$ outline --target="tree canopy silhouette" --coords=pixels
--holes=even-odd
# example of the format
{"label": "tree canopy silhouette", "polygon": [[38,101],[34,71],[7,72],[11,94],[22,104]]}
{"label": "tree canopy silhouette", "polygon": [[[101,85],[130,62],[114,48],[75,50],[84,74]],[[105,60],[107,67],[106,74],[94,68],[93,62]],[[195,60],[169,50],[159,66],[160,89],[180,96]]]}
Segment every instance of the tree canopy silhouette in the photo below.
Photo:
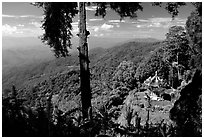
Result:
{"label": "tree canopy silhouette", "polygon": [[34,4],[35,5],[39,7],[43,7],[44,11],[44,18],[42,22],[42,27],[45,32],[41,37],[41,40],[46,44],[50,46],[56,57],[65,57],[69,55],[68,47],[69,48],[71,48],[71,43],[70,38],[71,40],[72,32],[71,34],[72,27],[71,22],[72,24],[72,19],[78,12],[77,7],[77,3],[71,2],[66,3],[58,2],[47,2],[41,3],[43,2],[39,2]]}

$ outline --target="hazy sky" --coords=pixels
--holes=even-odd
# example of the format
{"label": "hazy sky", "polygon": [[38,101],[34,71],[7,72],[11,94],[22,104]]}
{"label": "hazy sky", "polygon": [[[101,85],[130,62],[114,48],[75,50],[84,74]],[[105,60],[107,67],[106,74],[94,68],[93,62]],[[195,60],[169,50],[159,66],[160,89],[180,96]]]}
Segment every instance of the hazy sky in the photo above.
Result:
{"label": "hazy sky", "polygon": [[[164,39],[169,27],[173,25],[180,25],[184,26],[187,19],[194,7],[190,4],[186,4],[188,5],[180,8],[180,14],[176,19],[172,21],[171,17],[168,13],[164,8],[156,7],[151,6],[151,3],[142,3],[143,7],[143,12],[138,12],[138,16],[137,20],[133,19],[126,18],[120,22],[120,17],[114,11],[110,10],[107,11],[107,16],[103,19],[100,17],[95,17],[94,15],[96,7],[93,6],[87,7],[87,25],[88,29],[91,33],[90,37],[94,36],[97,37],[132,38],[145,38],[149,37],[159,39]],[[2,37],[39,37],[44,32],[40,29],[43,12],[43,10],[34,6],[29,3],[17,2],[2,2]],[[73,26],[73,31],[72,31],[74,35],[78,33],[78,16],[76,16],[72,24]]]}

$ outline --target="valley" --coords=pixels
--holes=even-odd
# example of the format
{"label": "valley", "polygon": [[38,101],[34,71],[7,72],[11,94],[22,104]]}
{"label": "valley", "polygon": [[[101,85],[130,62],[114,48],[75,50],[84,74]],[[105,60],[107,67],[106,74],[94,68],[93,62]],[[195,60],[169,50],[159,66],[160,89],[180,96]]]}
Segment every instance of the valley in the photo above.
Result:
{"label": "valley", "polygon": [[[91,73],[95,76],[101,75],[101,73],[109,72],[114,71],[117,66],[118,66],[121,61],[128,60],[133,61],[136,65],[147,55],[156,48],[160,47],[160,43],[155,41],[147,43],[142,42],[138,42],[138,39],[137,41],[129,42],[110,48],[104,49],[106,48],[94,48],[90,50],[89,55],[90,61]],[[42,62],[37,61],[32,64],[28,63],[22,66],[14,66],[9,69],[10,68],[3,70],[3,74],[2,72],[3,78],[3,90],[7,88],[8,90],[7,86],[14,84],[19,88],[21,88],[25,86],[27,81],[32,82],[32,78],[41,77],[41,75],[45,75],[48,77],[67,70],[71,66],[79,66],[78,55],[77,53],[72,53],[70,57],[65,58],[61,58],[50,60],[49,59],[49,58],[45,60],[44,61],[42,57]],[[13,57],[11,61],[16,60]],[[3,60],[3,64],[4,66],[4,62]],[[39,57],[41,58],[40,54]],[[25,59],[27,59],[26,56]],[[15,68],[15,70],[12,69]],[[30,59],[32,58],[31,56]]]}
{"label": "valley", "polygon": [[7,137],[202,137],[202,2],[196,2],[73,2],[2,2],[2,136]]}
{"label": "valley", "polygon": [[[35,107],[39,105],[46,107],[47,103],[46,98],[52,94],[52,100],[53,106],[57,106],[59,110],[63,111],[65,113],[81,107],[80,91],[79,80],[79,69],[78,54],[75,53],[70,56],[66,58],[60,58],[36,64],[29,65],[25,65],[21,67],[16,67],[14,71],[8,71],[3,74],[3,88],[5,91],[3,95],[9,96],[9,90],[12,86],[10,85],[15,85],[18,92],[18,96],[25,99],[24,104],[30,107]],[[107,108],[110,109],[120,106],[123,107],[121,110],[122,112],[126,105],[127,104],[119,103],[113,99],[116,94],[113,88],[113,78],[118,67],[121,62],[126,61],[130,61],[134,63],[134,67],[138,67],[140,63],[154,51],[162,46],[162,42],[156,41],[135,41],[133,40],[114,47],[105,49],[103,48],[94,48],[89,51],[92,95],[93,111],[101,110],[105,105],[111,102],[118,103],[117,105],[113,107],[112,104],[108,104],[113,108]],[[138,99],[141,101],[134,101],[138,104],[132,104],[131,109],[139,108],[138,113],[140,117],[144,117],[141,120],[141,126],[145,126],[145,124],[147,113],[147,101],[144,96],[138,94],[145,94],[142,92],[140,93],[136,90],[131,91],[129,94],[126,90],[126,97],[122,96],[116,96],[125,101],[125,97],[129,102],[128,98],[134,99]],[[169,107],[164,114],[160,111],[151,112],[150,115],[151,123],[158,123],[165,119],[165,122],[172,123],[168,116],[170,109]],[[122,126],[126,128],[127,124],[122,114],[117,121]],[[166,102],[161,102],[161,108],[173,103]],[[144,104],[146,107],[140,107],[140,103]],[[132,94],[139,95],[136,97],[131,97]],[[121,89],[121,93],[125,93]],[[153,108],[156,103],[151,107]],[[120,90],[118,87],[116,90]],[[113,112],[117,114],[117,111]],[[133,125],[135,125],[133,120]]]}

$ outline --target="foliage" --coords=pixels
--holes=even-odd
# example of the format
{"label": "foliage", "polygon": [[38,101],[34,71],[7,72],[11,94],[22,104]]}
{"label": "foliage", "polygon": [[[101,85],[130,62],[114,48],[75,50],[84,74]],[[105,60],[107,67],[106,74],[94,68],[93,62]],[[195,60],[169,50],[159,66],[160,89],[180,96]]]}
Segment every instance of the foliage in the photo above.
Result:
{"label": "foliage", "polygon": [[168,2],[164,4],[161,2],[156,2],[152,3],[153,6],[157,6],[162,7],[164,5],[166,6],[164,6],[166,10],[167,10],[170,15],[171,13],[173,20],[177,15],[178,17],[179,12],[179,8],[186,5],[186,3],[184,2]]}
{"label": "foliage", "polygon": [[130,17],[132,18],[137,17],[136,11],[137,12],[138,10],[142,11],[143,10],[143,6],[142,8],[141,3],[137,2],[131,3],[133,2],[127,2],[123,3],[119,2],[112,2],[114,3],[110,3],[110,7],[118,13],[122,19],[125,17]]}
{"label": "foliage", "polygon": [[111,109],[113,110],[112,113],[113,114],[115,119],[117,119],[119,114],[118,111],[120,111],[120,107],[123,103],[123,102],[128,94],[128,92],[136,87],[136,84],[134,76],[135,74],[136,69],[133,64],[133,62],[129,61],[124,61],[119,64],[119,65],[116,69],[113,76],[112,80],[113,84],[112,89],[113,89],[110,93],[110,95],[108,105],[109,109]]}
{"label": "foliage", "polygon": [[[16,97],[14,94],[13,98],[7,98],[3,100],[3,136],[46,136],[79,136],[111,136],[119,136],[123,135],[130,136],[148,136],[148,134],[153,134],[155,129],[158,134],[154,134],[154,136],[162,136],[159,129],[160,126],[154,125],[150,126],[148,133],[142,125],[140,132],[134,133],[134,128],[129,128],[131,129],[125,131],[121,130],[118,126],[114,121],[114,113],[118,111],[119,112],[118,108],[121,110],[121,108],[114,107],[108,104],[109,99],[105,99],[105,101],[98,106],[94,108],[93,113],[93,117],[92,121],[83,121],[81,115],[81,110],[77,108],[65,112],[61,110],[57,107],[52,107],[50,113],[48,110],[48,103],[43,106],[40,104],[37,106],[31,108],[22,103],[14,103],[15,104],[20,104],[15,107],[15,105],[10,105],[13,104],[13,99],[20,102],[20,99],[16,99]],[[128,103],[126,100],[124,104]],[[104,105],[101,108],[100,105]],[[109,98],[105,95],[104,97]],[[51,115],[47,114],[51,113]]]}
{"label": "foliage", "polygon": [[[122,130],[124,135],[129,136],[175,136],[172,134],[176,133],[173,130],[174,128],[171,121],[168,116],[168,114],[163,114],[167,112],[170,110],[169,103],[163,102],[152,102],[154,101],[146,102],[148,101],[144,99],[144,92],[137,92],[137,90],[133,90],[129,92],[129,94],[124,101],[121,109],[120,114],[116,122],[120,125],[118,129]],[[162,110],[162,115],[160,115],[160,110],[155,109],[157,105],[158,107],[158,103],[163,103],[160,105]]]}
{"label": "foliage", "polygon": [[45,32],[41,38],[43,42],[50,46],[54,52],[56,57],[63,57],[68,56],[68,48],[71,48],[71,43],[70,38],[71,40],[72,19],[77,13],[77,3],[71,2],[66,3],[58,2],[43,2],[45,3],[40,2],[40,3],[33,4],[44,9],[44,19],[42,22],[42,27],[45,31]]}
{"label": "foliage", "polygon": [[14,87],[13,92],[13,96],[11,93],[11,96],[3,99],[3,105],[2,109],[3,113],[2,117],[3,119],[3,136],[12,136],[19,137],[23,136],[42,137],[47,136],[45,137],[52,136],[95,136],[100,130],[100,123],[97,119],[93,119],[92,123],[88,123],[86,122],[81,120],[81,110],[77,108],[64,112],[56,107],[53,108],[49,106],[49,102],[53,106],[53,103],[47,101],[51,101],[48,99],[46,99],[47,103],[43,106],[40,104],[33,107],[30,107],[24,104],[22,99],[17,98],[16,94],[17,92]]}
{"label": "foliage", "polygon": [[[123,61],[129,61],[129,60],[133,62],[136,67],[144,58],[146,56],[152,51],[159,47],[161,43],[155,42],[137,42],[137,40],[129,42],[110,48],[106,49],[97,48],[89,51],[89,57],[91,62],[90,64],[91,80],[92,84],[99,86],[103,84],[97,82],[103,80],[106,86],[109,86],[109,88],[112,88],[112,81],[113,74],[117,66]],[[74,53],[73,55],[65,58],[60,58],[45,62],[36,64],[33,64],[13,69],[7,71],[3,71],[2,84],[3,90],[10,89],[10,84],[15,84],[17,88],[21,89],[26,88],[26,92],[32,90],[33,87],[42,82],[49,79],[50,77],[57,76],[61,74],[66,73],[73,69],[78,70],[79,69],[78,64],[79,66],[78,55]],[[146,38],[145,41],[149,41]],[[96,83],[93,83],[94,80]]]}
{"label": "foliage", "polygon": [[[93,53],[92,61],[94,61],[92,65],[92,92],[93,116],[91,121],[82,120],[81,106],[79,97],[80,93],[79,88],[79,74],[78,67],[71,67],[73,64],[78,65],[75,60],[68,64],[63,62],[68,60],[59,59],[49,66],[45,65],[40,69],[40,75],[37,71],[28,76],[33,78],[23,78],[23,83],[30,85],[32,89],[25,88],[17,91],[14,86],[11,90],[5,90],[8,95],[3,98],[2,107],[3,136],[93,136],[172,136],[201,136],[202,116],[202,84],[202,71],[195,71],[192,79],[188,85],[181,89],[180,97],[173,106],[173,102],[159,101],[148,101],[148,106],[143,92],[138,92],[137,84],[135,80],[136,76],[141,81],[152,75],[158,70],[159,76],[168,80],[169,71],[169,65],[162,59],[166,59],[172,62],[176,60],[176,55],[179,50],[185,57],[188,51],[189,41],[183,27],[172,27],[167,35],[166,46],[159,47],[161,43],[143,43],[129,42],[116,48],[112,48],[99,55]],[[198,12],[197,14],[192,16],[189,20],[189,25],[187,31],[191,42],[190,46],[195,50],[194,56],[201,52],[199,48],[201,45],[201,20],[195,21],[198,26],[194,26],[193,18],[198,17],[202,14]],[[121,6],[122,3],[112,3],[115,10],[123,17],[129,16],[135,13],[131,5],[126,4]],[[184,3],[167,3],[170,14],[177,15],[177,9]],[[98,9],[99,15],[105,16],[104,11],[106,7],[106,3],[102,3],[98,7],[103,7],[104,9]],[[171,113],[170,118],[176,123],[176,127],[173,126],[168,116],[169,108]],[[195,28],[198,32],[197,36],[192,35],[191,28]],[[186,79],[189,80],[192,69],[188,73],[186,70]],[[188,68],[188,62],[183,60],[182,64]],[[199,3],[194,3],[198,11],[200,11]],[[130,6],[129,13],[122,8]],[[150,55],[143,63],[139,64],[148,54]],[[177,78],[175,73],[175,67],[172,72],[175,79]],[[45,6],[46,4],[39,3],[39,6]],[[94,55],[101,57],[97,59]],[[53,10],[49,6],[48,10]],[[57,6],[53,8],[59,10]],[[159,91],[165,91],[159,89],[155,91]],[[57,54],[63,56],[66,54]],[[8,92],[12,92],[11,96]],[[34,70],[39,68],[37,66]],[[32,69],[26,72],[32,71]],[[24,87],[24,84],[20,85]]]}
{"label": "foliage", "polygon": [[[109,7],[119,14],[122,20],[124,17],[137,18],[137,13],[140,9],[141,12],[143,10],[143,6],[142,6],[141,2],[95,2],[97,3],[92,3],[97,5],[96,13],[95,14],[96,16],[100,16],[104,17],[106,15],[106,11],[107,7]],[[169,12],[167,13],[171,14],[173,19],[177,16],[178,16],[179,10],[179,8],[186,5],[186,3],[184,2],[167,2],[164,7]],[[154,6],[162,6],[162,3],[160,2],[155,2],[151,4]],[[90,5],[91,3],[87,4]]]}
{"label": "foliage", "polygon": [[95,16],[102,16],[104,18],[106,14],[107,3],[105,2],[96,2],[97,7],[96,10]]}
{"label": "foliage", "polygon": [[[163,78],[165,82],[174,87],[178,87],[180,85],[179,80],[180,75],[178,75],[178,69],[179,71],[180,72],[189,69],[189,62],[191,57],[190,52],[190,50],[188,38],[184,28],[180,26],[173,26],[168,30],[170,31],[166,34],[166,38],[161,47],[156,50],[151,54],[141,63],[137,69],[137,71],[135,77],[141,82],[142,82],[150,76],[154,75],[155,71],[158,71],[159,76]],[[176,62],[178,64],[172,64]]]}
{"label": "foliage", "polygon": [[202,14],[200,10],[202,9],[202,7],[201,3],[194,3],[194,4],[197,9],[193,12],[191,14],[186,22],[186,27],[187,33],[189,37],[190,44],[191,50],[191,59],[190,66],[192,69],[195,68],[202,69]]}
{"label": "foliage", "polygon": [[186,29],[190,39],[191,43],[194,46],[192,47],[196,47],[197,48],[193,48],[197,51],[194,53],[198,53],[201,52],[201,48],[202,32],[202,16],[199,16],[198,12],[194,11],[195,12],[192,12],[190,16],[189,16],[187,21],[186,24]]}
{"label": "foliage", "polygon": [[168,79],[169,71],[168,73],[169,67],[163,60],[162,60],[164,52],[163,47],[161,47],[157,49],[149,55],[146,59],[141,62],[136,71],[135,77],[139,82],[143,83],[145,79],[146,80],[149,76],[154,76],[156,70],[157,72],[158,70],[158,74],[162,79],[167,81]]}
{"label": "foliage", "polygon": [[136,67],[135,68],[133,62],[129,61],[124,61],[119,64],[119,65],[116,69],[114,73],[113,80],[113,88],[124,87],[126,87],[131,90],[134,88],[135,88],[136,84],[134,76],[135,75]]}
{"label": "foliage", "polygon": [[126,17],[135,18],[137,17],[137,11],[141,10],[142,12],[143,8],[140,2],[133,2],[135,3],[129,2],[93,2],[93,4],[97,6],[97,7],[96,11],[95,16],[102,16],[104,18],[106,14],[106,11],[108,7],[115,11],[117,13],[118,13],[121,18],[122,19]]}
{"label": "foliage", "polygon": [[190,56],[189,55],[189,44],[186,33],[184,28],[180,26],[171,26],[173,27],[169,28],[169,32],[166,34],[165,47],[163,47],[164,49],[164,53],[163,57],[164,61],[169,63],[170,64],[174,62],[177,62],[185,67],[188,67],[188,60]]}
{"label": "foliage", "polygon": [[173,19],[176,15],[177,17],[179,12],[178,9],[179,8],[182,6],[186,5],[187,4],[183,2],[168,2],[165,8],[172,16]]}
{"label": "foliage", "polygon": [[[125,43],[116,47],[110,48],[99,58],[101,59],[93,59],[92,63],[93,67],[91,68],[93,72],[93,76],[98,77],[96,76],[100,75],[98,79],[101,79],[102,77],[102,76],[107,79],[109,78],[110,82],[112,79],[117,66],[123,61],[132,61],[136,68],[138,66],[141,61],[145,58],[145,56],[149,55],[150,52],[155,50],[156,48],[160,47],[160,42],[148,42],[148,39],[146,39],[145,42],[141,42],[133,41]],[[109,83],[112,84],[112,82]],[[97,60],[96,62],[94,61]]]}
{"label": "foliage", "polygon": [[176,124],[176,135],[179,136],[201,136],[202,134],[201,124],[202,118],[201,110],[202,104],[201,100],[202,96],[202,69],[201,71],[202,65],[202,15],[201,11],[202,7],[201,3],[197,2],[192,4],[197,8],[194,12],[192,12],[188,19],[186,23],[186,28],[187,38],[189,42],[190,50],[190,61],[189,61],[187,66],[188,66],[190,70],[185,71],[185,80],[189,82],[188,83],[185,87],[181,89],[180,94],[181,95],[179,99],[175,102],[174,106],[171,110],[170,113],[170,117]]}
{"label": "foliage", "polygon": [[193,4],[196,9],[195,11],[197,12],[199,16],[202,16],[202,3],[200,2],[192,2],[192,6]]}
{"label": "foliage", "polygon": [[175,133],[179,136],[201,136],[202,132],[202,127],[201,123],[202,119],[202,105],[201,101],[202,91],[202,76],[201,71],[197,70],[193,72],[195,73],[194,74],[193,77],[188,85],[187,85],[182,89],[180,93],[181,95],[179,99],[175,102],[174,107],[171,109],[170,114],[170,118],[176,123],[177,133]]}
{"label": "foliage", "polygon": [[[2,110],[3,132],[3,136],[36,136],[38,131],[38,136],[43,136],[44,132],[46,134],[47,131],[45,127],[44,128],[44,123],[47,121],[45,116],[41,117],[43,114],[44,113],[39,111],[38,110],[39,114],[37,117],[35,112],[32,112],[30,108],[23,105],[23,101],[25,101],[25,100],[18,98],[16,94],[17,94],[17,90],[16,90],[13,85],[13,91],[11,95],[11,96],[8,97],[3,99],[2,106]],[[41,130],[40,128],[41,126]]]}

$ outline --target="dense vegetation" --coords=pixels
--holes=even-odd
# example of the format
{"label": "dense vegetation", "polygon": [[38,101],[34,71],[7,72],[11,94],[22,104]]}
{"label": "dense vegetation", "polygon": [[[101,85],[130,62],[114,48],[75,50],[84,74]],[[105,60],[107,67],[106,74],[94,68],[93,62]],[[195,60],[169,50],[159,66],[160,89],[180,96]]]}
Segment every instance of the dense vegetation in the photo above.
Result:
{"label": "dense vegetation", "polygon": [[[159,47],[160,43],[159,42],[155,42],[155,40],[151,40],[149,43],[139,42],[145,40],[133,40],[132,42],[128,42],[124,44],[107,49],[99,48],[91,49],[89,53],[91,72],[91,73],[94,79],[95,78],[101,79],[101,73],[106,73],[112,75],[111,72],[113,72],[120,63],[121,62],[125,60],[129,60],[133,61],[136,66],[146,55],[147,55],[156,48]],[[17,88],[21,89],[23,87],[28,86],[26,85],[33,86],[37,83],[45,79],[48,79],[48,77],[67,70],[68,69],[73,66],[79,66],[78,55],[74,54],[69,57],[56,59],[48,62],[44,62],[37,64],[28,65],[21,67],[15,67],[15,70],[11,69],[6,71],[3,71],[3,90],[11,88],[11,84],[15,84]]]}
{"label": "dense vegetation", "polygon": [[[202,49],[202,24],[201,5],[195,3],[196,9],[187,20],[186,27],[174,26],[170,28],[163,42],[129,42],[117,47],[106,49],[96,49],[90,52],[91,69],[92,107],[92,119],[87,121],[82,118],[82,110],[80,97],[81,93],[79,87],[79,70],[77,56],[59,59],[34,66],[23,70],[19,68],[19,73],[9,72],[3,76],[3,85],[4,92],[2,106],[3,136],[143,136],[202,136],[202,73],[201,69]],[[163,80],[162,84],[157,88],[150,88],[143,83],[149,76],[153,76],[156,71]],[[155,101],[150,99],[149,92],[153,92],[159,95],[164,92],[172,95],[170,100]],[[9,90],[9,84],[15,84],[16,88],[14,85]]]}
{"label": "dense vegetation", "polygon": [[[149,66],[148,75],[140,73],[141,77],[145,78],[152,74],[157,70],[161,73],[165,73],[151,67],[160,67],[162,65],[156,61],[162,61],[161,57],[164,52],[162,42],[151,42],[147,43],[141,42],[129,42],[117,47],[117,51],[114,51],[116,47],[107,49],[98,48],[90,51],[91,69],[92,76],[91,77],[92,98],[93,112],[93,123],[83,123],[81,119],[81,107],[79,85],[79,70],[77,56],[73,56],[66,58],[57,59],[53,61],[47,62],[31,67],[27,67],[22,71],[17,74],[11,72],[5,76],[14,76],[13,81],[17,80],[20,84],[15,83],[18,89],[10,90],[7,85],[13,79],[9,77],[6,78],[11,79],[2,83],[5,85],[3,107],[4,113],[3,118],[5,119],[3,125],[3,136],[88,136],[98,136],[102,135],[115,136],[119,136],[123,135],[128,136],[172,136],[176,134],[172,122],[168,116],[168,112],[163,115],[160,111],[156,111],[150,114],[150,122],[147,126],[147,110],[138,106],[148,103],[143,98],[142,94],[138,93],[141,83],[138,83],[137,76],[140,69],[146,70],[147,68],[142,68],[143,65]],[[20,130],[15,132],[11,135],[7,129],[13,127],[12,129],[18,128]],[[172,107],[171,103],[167,102],[167,101],[160,105],[164,106],[171,105],[166,111],[169,111]],[[152,102],[152,108],[159,104]],[[22,126],[17,126],[15,122],[20,122]],[[11,95],[13,92],[19,92],[15,95]],[[38,125],[38,122],[43,123],[43,126]],[[168,130],[163,133],[163,129],[167,128]],[[18,118],[13,119],[12,116],[17,116]],[[155,62],[157,66],[152,66]],[[126,121],[130,118],[130,123]],[[139,125],[140,130],[136,129]],[[162,79],[166,77],[161,75]],[[132,116],[128,116],[130,112]],[[23,117],[20,121],[19,117]],[[136,53],[139,55],[134,55]]]}

